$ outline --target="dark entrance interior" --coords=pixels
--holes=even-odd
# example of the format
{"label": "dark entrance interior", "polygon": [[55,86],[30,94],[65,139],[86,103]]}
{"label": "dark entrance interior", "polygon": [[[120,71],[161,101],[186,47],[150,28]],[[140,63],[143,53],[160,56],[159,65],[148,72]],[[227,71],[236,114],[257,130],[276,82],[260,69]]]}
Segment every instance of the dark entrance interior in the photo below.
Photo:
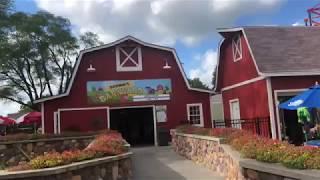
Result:
{"label": "dark entrance interior", "polygon": [[111,129],[119,131],[122,135],[127,141],[130,145],[134,146],[141,145],[154,145],[154,127],[153,112],[153,108],[127,108],[125,109],[114,109],[110,110],[110,127]]}
{"label": "dark entrance interior", "polygon": [[[303,144],[304,140],[304,137],[302,129],[302,125],[299,123],[298,122],[297,111],[295,110],[287,110],[281,109],[280,112],[281,118],[280,116],[282,127],[282,135],[283,133],[286,137],[287,136],[289,142],[296,145],[300,145]],[[278,97],[280,103],[287,101],[294,96],[280,96],[282,97]]]}

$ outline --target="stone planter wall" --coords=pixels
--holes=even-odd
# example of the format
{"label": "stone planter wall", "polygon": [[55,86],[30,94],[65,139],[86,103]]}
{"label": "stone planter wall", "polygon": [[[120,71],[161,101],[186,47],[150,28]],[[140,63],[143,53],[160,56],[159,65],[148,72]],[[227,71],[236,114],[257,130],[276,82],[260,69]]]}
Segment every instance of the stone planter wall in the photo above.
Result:
{"label": "stone planter wall", "polygon": [[131,179],[132,175],[131,159],[130,157],[132,153],[128,152],[117,156],[113,156],[84,161],[56,167],[43,169],[23,171],[11,172],[0,171],[0,179],[30,180],[92,180],[124,180]]}
{"label": "stone planter wall", "polygon": [[258,180],[290,180],[319,180],[320,178],[320,171],[318,170],[305,170],[289,169],[279,164],[265,163],[259,162],[255,160],[249,159],[241,159],[240,164],[241,168],[244,175],[247,179]]}
{"label": "stone planter wall", "polygon": [[77,137],[62,137],[46,139],[29,140],[19,141],[4,142],[0,142],[0,165],[9,166],[17,165],[20,162],[29,161],[27,160],[36,156],[44,154],[46,152],[54,151],[61,152],[65,150],[78,149],[82,149],[86,147],[94,138],[94,136],[79,136]]}
{"label": "stone planter wall", "polygon": [[218,173],[226,178],[226,180],[233,180],[237,179],[239,180],[244,179],[241,173],[238,159],[240,159],[240,155],[236,152],[232,153],[229,153],[230,149],[226,146],[222,146],[219,138],[210,137],[194,135],[185,134],[177,133],[173,130],[171,131],[172,141],[172,145],[175,151],[181,155],[189,159]]}
{"label": "stone planter wall", "polygon": [[213,137],[195,135],[178,133],[171,129],[172,144],[175,151],[185,157],[218,173],[223,176],[228,180],[241,180],[245,179],[252,180],[320,180],[320,170],[299,170],[289,169],[279,164],[265,163],[259,162],[255,160],[241,158],[239,153],[231,149],[230,146],[222,143],[221,139]]}

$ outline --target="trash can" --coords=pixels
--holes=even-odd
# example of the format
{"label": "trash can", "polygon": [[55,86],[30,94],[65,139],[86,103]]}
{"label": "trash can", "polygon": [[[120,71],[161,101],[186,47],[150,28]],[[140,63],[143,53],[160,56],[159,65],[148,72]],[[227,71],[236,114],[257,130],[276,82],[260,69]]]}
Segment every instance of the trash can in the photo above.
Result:
{"label": "trash can", "polygon": [[159,128],[158,129],[158,145],[161,146],[167,146],[169,145],[170,137],[170,133],[168,129],[161,127]]}

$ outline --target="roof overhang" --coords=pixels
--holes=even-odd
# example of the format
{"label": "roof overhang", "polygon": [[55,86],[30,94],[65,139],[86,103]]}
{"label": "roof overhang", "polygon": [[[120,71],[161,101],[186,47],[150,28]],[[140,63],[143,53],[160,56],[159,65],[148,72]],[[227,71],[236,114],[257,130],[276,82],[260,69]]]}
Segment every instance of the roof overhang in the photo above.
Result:
{"label": "roof overhang", "polygon": [[288,72],[286,73],[262,73],[264,76],[269,77],[278,77],[293,76],[316,76],[320,75],[320,72]]}

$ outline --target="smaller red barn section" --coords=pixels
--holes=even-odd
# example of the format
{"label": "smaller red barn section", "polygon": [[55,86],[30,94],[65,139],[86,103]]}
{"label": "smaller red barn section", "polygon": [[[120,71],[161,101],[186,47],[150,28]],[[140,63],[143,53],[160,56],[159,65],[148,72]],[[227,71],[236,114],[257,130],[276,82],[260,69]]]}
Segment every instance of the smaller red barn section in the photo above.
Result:
{"label": "smaller red barn section", "polygon": [[315,51],[320,44],[320,27],[239,27],[241,28],[221,29],[217,30],[224,37],[219,46],[218,68],[217,72],[216,91],[221,93],[223,101],[224,116],[227,125],[250,130],[258,134],[273,138],[284,139],[288,139],[293,143],[297,144],[301,143],[302,137],[301,127],[298,123],[297,118],[296,111],[280,110],[277,105],[313,85],[316,81],[320,81],[320,56],[318,51]]}
{"label": "smaller red barn section", "polygon": [[184,122],[188,121],[196,126],[207,127],[212,127],[210,108],[210,97],[211,91],[193,88],[189,84],[177,55],[174,49],[144,42],[130,36],[128,36],[111,43],[82,51],[79,56],[75,64],[74,71],[70,82],[65,93],[59,95],[38,100],[35,102],[41,104],[43,133],[62,133],[68,131],[92,131],[109,128],[120,131],[125,138],[132,144],[157,144],[158,138],[162,134],[168,134],[169,129],[174,128]]}

